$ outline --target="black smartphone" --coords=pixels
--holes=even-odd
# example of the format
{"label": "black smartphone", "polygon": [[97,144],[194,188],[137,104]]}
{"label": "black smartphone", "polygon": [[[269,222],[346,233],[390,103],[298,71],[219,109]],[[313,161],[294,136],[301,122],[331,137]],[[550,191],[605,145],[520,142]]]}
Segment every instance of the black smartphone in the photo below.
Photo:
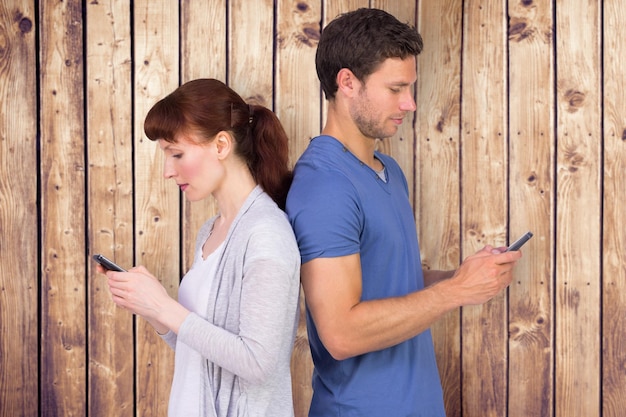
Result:
{"label": "black smartphone", "polygon": [[93,255],[93,259],[101,265],[107,270],[123,272],[127,272],[126,270],[115,263],[104,256],[100,254],[95,254],[97,255]]}
{"label": "black smartphone", "polygon": [[533,235],[533,233],[529,231],[522,236],[514,242],[507,248],[506,252],[511,251],[516,251],[520,249]]}

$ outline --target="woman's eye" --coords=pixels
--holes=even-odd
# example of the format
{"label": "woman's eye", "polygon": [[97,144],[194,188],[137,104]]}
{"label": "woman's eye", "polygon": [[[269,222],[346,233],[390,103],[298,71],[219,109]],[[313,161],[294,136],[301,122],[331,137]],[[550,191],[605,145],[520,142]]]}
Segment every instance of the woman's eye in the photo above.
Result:
{"label": "woman's eye", "polygon": [[182,158],[183,154],[182,153],[180,154],[173,154],[172,157],[176,159],[178,159]]}

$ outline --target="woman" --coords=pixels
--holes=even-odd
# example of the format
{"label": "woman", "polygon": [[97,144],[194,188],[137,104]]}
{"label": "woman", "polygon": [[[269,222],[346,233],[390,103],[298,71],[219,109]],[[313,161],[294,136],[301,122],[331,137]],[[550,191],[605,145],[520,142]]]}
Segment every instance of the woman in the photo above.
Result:
{"label": "woman", "polygon": [[158,280],[142,266],[126,272],[105,271],[114,303],[145,318],[175,351],[175,368],[169,405],[169,416],[293,416],[291,388],[290,359],[297,323],[300,257],[292,230],[283,211],[291,174],[288,164],[288,146],[286,134],[274,113],[262,106],[246,104],[238,94],[221,82],[213,79],[198,79],[185,84],[160,101],[149,112],[143,126],[149,140],[157,141],[165,156],[164,176],[176,182],[189,201],[199,201],[212,195],[217,202],[218,214],[203,225],[198,233],[194,263],[181,282],[178,302],[170,298]]}

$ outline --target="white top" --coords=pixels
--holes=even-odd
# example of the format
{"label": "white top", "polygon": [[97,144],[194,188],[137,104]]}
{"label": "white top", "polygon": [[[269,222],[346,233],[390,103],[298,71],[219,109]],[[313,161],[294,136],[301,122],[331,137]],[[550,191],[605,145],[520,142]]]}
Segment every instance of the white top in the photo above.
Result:
{"label": "white top", "polygon": [[[196,351],[184,343],[179,342],[176,348],[175,363],[175,370],[170,394],[169,415],[190,416],[200,415],[199,404],[196,399],[202,395],[201,388],[197,381],[203,379],[201,373],[205,371],[195,363],[190,362],[188,358],[197,355]],[[202,315],[206,307],[207,294],[211,293],[212,286],[216,278],[216,272],[219,258],[223,249],[223,243],[204,260],[201,245],[198,249],[192,267],[181,282],[178,294],[178,302],[192,312]]]}

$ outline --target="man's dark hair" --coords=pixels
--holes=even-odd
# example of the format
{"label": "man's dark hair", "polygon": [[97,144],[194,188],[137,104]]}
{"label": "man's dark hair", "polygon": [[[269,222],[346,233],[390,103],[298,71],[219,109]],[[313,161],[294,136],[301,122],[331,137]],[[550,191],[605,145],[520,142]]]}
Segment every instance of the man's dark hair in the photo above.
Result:
{"label": "man's dark hair", "polygon": [[336,76],[343,67],[351,70],[358,79],[362,81],[371,74],[388,58],[405,58],[418,55],[423,50],[423,40],[415,28],[400,21],[390,14],[382,10],[367,8],[360,9],[339,15],[323,29],[316,53],[316,70],[323,90],[327,99],[334,99],[337,89]]}

